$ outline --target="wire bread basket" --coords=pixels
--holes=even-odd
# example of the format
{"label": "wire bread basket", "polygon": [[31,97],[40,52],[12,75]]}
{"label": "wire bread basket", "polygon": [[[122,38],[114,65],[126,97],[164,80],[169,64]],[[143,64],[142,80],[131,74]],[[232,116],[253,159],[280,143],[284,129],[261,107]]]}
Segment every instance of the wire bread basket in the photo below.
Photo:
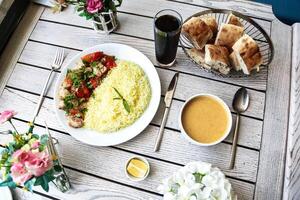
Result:
{"label": "wire bread basket", "polygon": [[[185,20],[184,23],[188,21],[191,17],[199,17],[210,16],[215,18],[218,24],[218,28],[219,30],[222,23],[226,23],[228,18],[230,14],[232,14],[239,18],[240,22],[244,25],[244,33],[247,34],[254,39],[257,43],[259,47],[263,62],[262,63],[261,68],[267,68],[271,62],[273,58],[274,52],[274,48],[272,42],[270,38],[263,28],[250,18],[238,12],[233,11],[229,10],[219,9],[212,9],[196,13]],[[242,77],[247,77],[250,75],[245,75],[242,71],[238,71],[232,70],[227,74],[223,74],[213,68],[209,69],[195,62],[186,51],[194,47],[190,41],[182,33],[180,36],[180,44],[183,49],[185,53],[200,69],[210,73],[212,73],[218,76],[225,77],[239,78]],[[260,73],[255,70],[251,71],[251,75],[253,74]]]}

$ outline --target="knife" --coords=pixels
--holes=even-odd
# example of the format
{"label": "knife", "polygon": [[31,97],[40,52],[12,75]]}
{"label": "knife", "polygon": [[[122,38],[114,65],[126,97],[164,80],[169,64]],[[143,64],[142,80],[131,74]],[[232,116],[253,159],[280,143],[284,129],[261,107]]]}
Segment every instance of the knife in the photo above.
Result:
{"label": "knife", "polygon": [[172,99],[174,95],[175,89],[177,84],[178,78],[179,73],[177,72],[173,77],[170,83],[167,91],[165,95],[164,101],[165,105],[165,109],[161,124],[158,135],[156,141],[154,149],[154,150],[156,153],[159,149],[161,142],[164,130],[164,128],[166,124],[169,111],[172,101]]}

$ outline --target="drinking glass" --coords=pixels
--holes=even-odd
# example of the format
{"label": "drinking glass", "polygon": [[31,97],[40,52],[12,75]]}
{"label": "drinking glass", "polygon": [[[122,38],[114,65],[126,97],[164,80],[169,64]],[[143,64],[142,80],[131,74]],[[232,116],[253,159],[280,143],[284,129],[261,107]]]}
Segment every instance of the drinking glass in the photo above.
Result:
{"label": "drinking glass", "polygon": [[159,65],[165,67],[169,67],[173,65],[175,63],[178,44],[179,39],[182,25],[182,19],[181,15],[177,12],[173,10],[169,9],[165,9],[160,11],[155,15],[154,20],[154,29],[155,47],[156,59]]}

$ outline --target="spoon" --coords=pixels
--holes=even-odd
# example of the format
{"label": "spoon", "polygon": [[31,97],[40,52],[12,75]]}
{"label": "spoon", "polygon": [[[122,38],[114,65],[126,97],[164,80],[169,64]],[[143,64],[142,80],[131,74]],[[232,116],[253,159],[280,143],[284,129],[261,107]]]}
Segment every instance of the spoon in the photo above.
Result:
{"label": "spoon", "polygon": [[248,109],[249,103],[249,95],[246,89],[244,88],[240,88],[235,94],[233,100],[232,106],[234,110],[237,114],[236,120],[236,124],[234,134],[232,147],[231,152],[231,158],[230,162],[229,169],[233,169],[234,168],[236,153],[238,137],[239,125],[240,118],[240,114],[244,112]]}

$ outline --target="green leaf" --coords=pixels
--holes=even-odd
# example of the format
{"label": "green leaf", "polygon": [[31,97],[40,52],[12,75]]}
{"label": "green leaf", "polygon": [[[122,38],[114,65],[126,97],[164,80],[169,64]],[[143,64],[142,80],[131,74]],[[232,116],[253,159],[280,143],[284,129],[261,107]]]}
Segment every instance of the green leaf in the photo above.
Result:
{"label": "green leaf", "polygon": [[44,176],[37,177],[35,182],[34,185],[36,186],[40,185],[47,193],[49,190],[49,186],[48,181],[45,175],[42,175]]}
{"label": "green leaf", "polygon": [[34,183],[34,186],[38,186],[42,184],[43,180],[42,176],[38,177],[37,177]]}
{"label": "green leaf", "polygon": [[13,181],[12,177],[9,175],[7,175],[6,179],[2,182],[0,183],[0,187],[4,187],[7,186],[13,189],[17,187],[17,184],[14,182]]}
{"label": "green leaf", "polygon": [[84,7],[82,6],[78,6],[77,10],[75,11],[80,12],[84,10]]}
{"label": "green leaf", "polygon": [[39,135],[35,134],[32,134],[32,138],[39,139]]}
{"label": "green leaf", "polygon": [[89,19],[93,18],[93,16],[89,14],[87,15],[86,16],[86,20],[91,20]]}
{"label": "green leaf", "polygon": [[123,99],[123,97],[118,90],[114,87],[113,88],[120,98]]}
{"label": "green leaf", "polygon": [[12,153],[14,152],[14,144],[13,143],[9,143],[8,148],[9,152]]}
{"label": "green leaf", "polygon": [[17,185],[15,182],[11,181],[12,182],[9,182],[7,186],[10,188],[14,189],[18,186]]}
{"label": "green leaf", "polygon": [[121,100],[121,98],[117,97],[115,98],[112,99],[114,100]]}
{"label": "green leaf", "polygon": [[47,181],[46,181],[44,176],[43,175],[43,180],[44,180],[41,185],[41,186],[47,193],[49,190],[49,185]]}
{"label": "green leaf", "polygon": [[48,135],[42,135],[40,138],[40,144],[43,145],[47,145],[48,139]]}
{"label": "green leaf", "polygon": [[118,11],[116,9],[115,3],[112,1],[110,1],[109,4],[109,8],[114,12]]}
{"label": "green leaf", "polygon": [[49,182],[53,181],[55,179],[54,174],[54,173],[53,169],[51,169],[41,176],[37,177],[35,182],[34,185],[36,186],[40,185],[47,193],[49,190]]}
{"label": "green leaf", "polygon": [[119,3],[114,5],[116,6],[114,7],[118,7],[121,6],[122,2],[122,0],[115,0]]}
{"label": "green leaf", "polygon": [[54,174],[54,170],[52,169],[48,170],[44,175],[45,179],[46,177],[47,182],[50,182],[54,180],[55,179]]}
{"label": "green leaf", "polygon": [[54,169],[56,172],[61,172],[62,170],[61,166],[60,165],[56,165],[55,164]]}
{"label": "green leaf", "polygon": [[84,17],[86,15],[84,14],[86,13],[82,12],[78,14],[80,15],[78,16]]}
{"label": "green leaf", "polygon": [[125,109],[129,114],[130,112],[130,107],[126,100],[124,98],[123,100],[123,105]]}
{"label": "green leaf", "polygon": [[32,192],[34,184],[35,184],[36,178],[33,178],[25,182],[25,185],[24,183],[25,188],[26,188],[31,192]]}
{"label": "green leaf", "polygon": [[9,174],[4,181],[0,183],[0,187],[5,186],[7,186],[8,183],[12,181],[12,178]]}

